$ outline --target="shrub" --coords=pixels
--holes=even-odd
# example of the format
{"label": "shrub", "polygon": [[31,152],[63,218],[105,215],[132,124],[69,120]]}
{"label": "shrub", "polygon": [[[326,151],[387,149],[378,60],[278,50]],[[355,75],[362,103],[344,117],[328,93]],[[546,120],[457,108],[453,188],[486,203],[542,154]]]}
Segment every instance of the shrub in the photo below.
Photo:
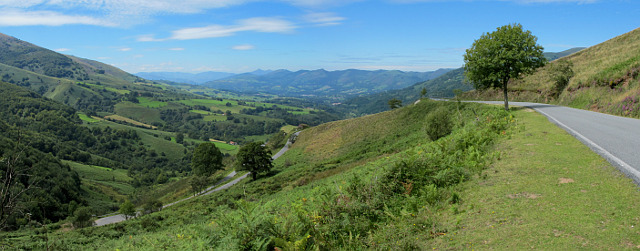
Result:
{"label": "shrub", "polygon": [[77,209],[76,209],[73,216],[72,223],[75,228],[81,228],[88,227],[93,225],[92,216],[88,207],[81,207]]}
{"label": "shrub", "polygon": [[430,139],[434,141],[447,135],[451,133],[452,129],[452,122],[449,116],[450,111],[446,107],[442,106],[429,114],[426,119],[427,121],[426,132]]}
{"label": "shrub", "polygon": [[559,60],[551,65],[550,69],[552,78],[554,82],[552,95],[556,98],[560,95],[567,86],[570,79],[575,75],[572,69],[573,65],[572,61],[564,60]]}

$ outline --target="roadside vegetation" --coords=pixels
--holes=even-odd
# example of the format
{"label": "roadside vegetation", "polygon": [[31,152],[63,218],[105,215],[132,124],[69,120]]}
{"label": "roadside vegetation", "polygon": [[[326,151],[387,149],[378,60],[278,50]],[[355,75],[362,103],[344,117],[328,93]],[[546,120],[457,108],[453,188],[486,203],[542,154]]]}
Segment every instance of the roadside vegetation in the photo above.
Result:
{"label": "roadside vegetation", "polygon": [[513,113],[518,122],[507,139],[497,144],[496,150],[500,152],[500,157],[484,171],[480,177],[462,185],[460,195],[462,199],[457,210],[442,211],[443,227],[450,231],[431,242],[435,249],[473,249],[477,250],[496,249],[520,250],[525,249],[550,250],[573,250],[577,249],[600,250],[605,249],[622,250],[639,248],[640,220],[636,212],[640,211],[640,192],[636,184],[601,157],[563,130],[553,125],[543,116],[530,109],[517,108]]}
{"label": "roadside vegetation", "polygon": [[[570,55],[551,62],[534,73],[526,76],[519,80],[512,81],[509,85],[509,96],[511,101],[526,101],[556,104],[628,117],[640,118],[640,79],[638,75],[640,71],[640,28],[630,32]],[[463,96],[467,99],[490,100],[500,100],[502,94],[494,90],[468,92]],[[567,79],[567,83],[561,83]]]}

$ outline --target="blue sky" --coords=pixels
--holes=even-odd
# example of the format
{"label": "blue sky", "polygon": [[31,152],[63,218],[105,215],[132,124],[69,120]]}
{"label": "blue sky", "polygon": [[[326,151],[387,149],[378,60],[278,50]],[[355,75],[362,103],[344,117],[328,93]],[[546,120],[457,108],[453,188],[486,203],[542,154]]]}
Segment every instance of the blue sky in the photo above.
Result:
{"label": "blue sky", "polygon": [[521,24],[539,38],[538,42],[548,51],[555,52],[578,46],[592,46],[637,28],[640,23],[640,1],[634,0],[461,0],[457,1],[437,0],[291,0],[270,1],[248,0],[56,0],[0,0],[0,32],[58,52],[95,60],[110,64],[132,73],[144,71],[170,71],[189,72],[218,71],[239,73],[262,69],[317,69],[338,70],[355,68],[368,70],[393,69],[408,71],[429,71],[441,68],[456,68],[462,66],[464,52],[483,32],[490,32],[503,25],[516,22]]}

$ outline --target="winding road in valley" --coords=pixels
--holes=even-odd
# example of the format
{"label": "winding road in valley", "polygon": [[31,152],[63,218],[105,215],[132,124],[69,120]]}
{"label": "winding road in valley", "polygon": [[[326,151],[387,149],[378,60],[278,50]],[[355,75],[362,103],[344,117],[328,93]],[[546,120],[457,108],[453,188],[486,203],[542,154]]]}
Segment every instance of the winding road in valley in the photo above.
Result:
{"label": "winding road in valley", "polygon": [[[226,189],[236,184],[251,174],[249,172],[221,186],[219,185],[231,179],[237,174],[236,171],[232,171],[229,175],[226,176],[215,184],[211,186],[199,193],[183,199],[164,205],[163,204],[163,209],[174,205],[184,201],[192,199],[198,196],[204,195],[208,195],[218,191]],[[127,220],[123,214],[116,214],[98,219],[94,222],[94,226],[101,226],[115,223]],[[272,157],[273,161],[278,158],[288,151],[290,147],[293,143],[290,138],[282,149],[274,155]],[[296,132],[294,137],[294,141],[300,132]]]}
{"label": "winding road in valley", "polygon": [[[607,160],[628,176],[633,179],[635,183],[640,185],[640,120],[573,108],[536,103],[522,102],[509,102],[510,105],[527,107],[531,108],[544,115],[551,121],[568,132]],[[503,104],[503,101],[472,101],[475,102],[493,104]]]}

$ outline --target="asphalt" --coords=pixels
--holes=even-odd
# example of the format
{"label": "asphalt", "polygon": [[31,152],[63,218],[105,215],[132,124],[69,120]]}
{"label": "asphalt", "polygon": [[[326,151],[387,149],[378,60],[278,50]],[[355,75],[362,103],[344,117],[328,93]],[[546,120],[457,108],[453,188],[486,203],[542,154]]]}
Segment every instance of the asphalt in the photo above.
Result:
{"label": "asphalt", "polygon": [[[221,186],[219,185],[233,178],[237,174],[236,171],[232,171],[231,173],[215,184],[211,186],[199,193],[183,199],[164,205],[163,209],[174,205],[184,201],[192,199],[198,196],[205,195],[209,195],[215,192],[226,189],[236,184],[242,180],[252,174],[249,172]],[[108,216],[97,219],[94,223],[94,226],[101,226],[115,223],[120,222],[126,220],[123,214],[114,213],[113,215]],[[271,157],[274,160],[278,158],[291,148],[289,147],[294,143],[290,140],[288,140],[284,147],[280,151]],[[293,133],[297,137],[300,132]]]}
{"label": "asphalt", "polygon": [[[636,184],[640,185],[640,120],[573,108],[536,103],[522,102],[509,102],[509,106],[522,106],[531,108],[544,115],[552,122],[565,130],[604,158],[626,175],[632,179]],[[503,101],[478,101],[482,103],[499,104],[503,104]]]}

